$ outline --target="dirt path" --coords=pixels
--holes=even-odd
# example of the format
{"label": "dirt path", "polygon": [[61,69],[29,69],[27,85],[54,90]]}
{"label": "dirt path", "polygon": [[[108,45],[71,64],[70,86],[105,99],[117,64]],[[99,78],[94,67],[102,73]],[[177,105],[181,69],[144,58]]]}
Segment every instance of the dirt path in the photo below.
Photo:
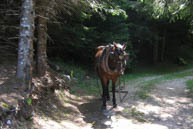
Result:
{"label": "dirt path", "polygon": [[[141,89],[137,86],[144,82],[153,80],[162,77],[160,76],[151,77],[141,78],[135,81],[130,83],[127,89],[129,91],[129,95],[127,97],[123,102],[119,104],[118,108],[113,110],[109,109],[109,112],[103,115],[103,113],[97,111],[98,107],[94,107],[97,103],[86,103],[82,104],[83,109],[81,110],[84,117],[84,121],[87,123],[91,123],[93,126],[89,128],[101,129],[103,128],[122,129],[193,129],[193,103],[192,99],[187,96],[186,86],[185,82],[189,79],[192,79],[193,77],[187,77],[179,79],[165,81],[157,84],[150,94],[152,95],[148,99],[142,100],[136,97],[136,92]],[[119,100],[118,95],[116,100]],[[85,108],[88,111],[84,111]]]}
{"label": "dirt path", "polygon": [[[55,126],[58,129],[193,129],[193,103],[192,99],[187,96],[186,86],[185,82],[189,79],[192,79],[193,77],[187,77],[178,79],[174,79],[166,81],[162,81],[156,84],[150,94],[151,96],[146,99],[139,99],[136,95],[139,90],[141,90],[140,85],[152,80],[158,79],[164,76],[153,76],[151,77],[145,77],[137,79],[138,80],[128,82],[126,90],[128,90],[129,93],[122,103],[118,102],[118,108],[111,110],[112,103],[108,101],[108,112],[104,113],[100,110],[101,106],[101,100],[94,97],[76,97],[71,95],[69,103],[64,106],[67,107],[72,110],[74,114],[71,113],[62,115],[63,109],[65,108],[57,109],[56,107],[56,112],[58,109],[58,119],[56,115],[49,118],[42,118],[39,116],[34,118],[35,127],[43,129],[50,129]],[[117,101],[119,100],[119,96],[117,94]]]}
{"label": "dirt path", "polygon": [[[187,96],[186,86],[185,84],[186,80],[191,79],[193,78],[191,77],[187,77],[185,78],[173,80],[169,80],[156,85],[156,87],[151,93],[151,97],[145,100],[137,100],[137,102],[132,99],[123,103],[122,106],[125,110],[125,108],[129,108],[132,103],[132,109],[134,109],[133,114],[134,114],[133,117],[137,117],[135,115],[137,115],[138,119],[142,121],[144,121],[144,123],[139,123],[131,122],[134,127],[134,128],[139,129],[143,128],[154,129],[152,128],[161,129],[193,129],[193,103],[192,99]],[[124,114],[124,111],[121,113]],[[120,122],[122,121],[117,120]]]}
{"label": "dirt path", "polygon": [[[155,83],[153,90],[148,94],[152,95],[146,99],[141,99],[136,96],[139,90],[143,90],[140,86],[147,82],[155,80],[163,77],[165,75],[157,76],[144,77],[128,82],[125,90],[129,92],[127,96],[122,103],[119,100],[119,96],[117,93],[117,98],[118,108],[111,110],[112,103],[108,101],[108,112],[105,113],[100,110],[101,106],[101,100],[93,96],[77,96],[65,93],[59,94],[54,94],[47,100],[46,98],[45,102],[50,101],[48,104],[40,105],[35,114],[33,118],[33,125],[32,123],[34,129],[54,129],[52,128],[61,129],[193,129],[193,101],[188,95],[186,88],[186,81],[189,79],[193,79],[193,76],[188,76],[177,79],[162,81]],[[14,72],[9,72],[3,71],[0,75],[0,85],[3,84],[7,77],[14,75]],[[5,73],[10,73],[10,75],[4,74]],[[21,125],[26,123],[22,122],[21,121]]]}

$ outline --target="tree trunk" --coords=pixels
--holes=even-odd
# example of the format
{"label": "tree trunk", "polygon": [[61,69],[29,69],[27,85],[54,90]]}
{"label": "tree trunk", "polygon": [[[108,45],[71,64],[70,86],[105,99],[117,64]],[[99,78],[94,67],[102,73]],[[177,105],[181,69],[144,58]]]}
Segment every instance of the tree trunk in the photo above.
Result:
{"label": "tree trunk", "polygon": [[48,64],[47,66],[47,54],[46,50],[47,44],[47,19],[43,18],[44,17],[39,17],[38,20],[38,36],[37,51],[37,69],[38,75],[42,76],[45,75]]}
{"label": "tree trunk", "polygon": [[49,9],[50,7],[51,9],[54,4],[52,6],[53,0],[41,0],[38,4],[37,6],[39,6],[38,13],[38,24],[37,29],[38,35],[37,52],[37,72],[39,76],[44,76],[48,67],[47,60],[47,50],[46,52],[47,44],[47,23],[48,17],[47,19],[49,12],[50,14]]}
{"label": "tree trunk", "polygon": [[164,61],[165,49],[166,44],[166,40],[167,30],[166,29],[164,30],[163,39],[161,51],[161,61]]}
{"label": "tree trunk", "polygon": [[19,37],[18,54],[18,59],[17,68],[16,77],[22,80],[24,86],[26,86],[23,88],[29,88],[31,87],[32,77],[32,71],[33,53],[33,45],[34,27],[34,15],[33,0],[24,0],[22,7],[22,15],[20,23],[20,33]]}

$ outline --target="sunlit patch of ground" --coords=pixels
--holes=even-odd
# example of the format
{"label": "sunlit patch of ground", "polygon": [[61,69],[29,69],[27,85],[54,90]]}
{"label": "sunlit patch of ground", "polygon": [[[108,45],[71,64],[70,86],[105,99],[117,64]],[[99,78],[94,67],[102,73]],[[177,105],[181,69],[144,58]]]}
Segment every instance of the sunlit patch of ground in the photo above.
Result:
{"label": "sunlit patch of ground", "polygon": [[[119,97],[117,94],[118,108],[111,110],[112,102],[108,102],[108,113],[104,113],[100,110],[101,104],[101,100],[97,99],[92,96],[84,97],[80,97],[73,95],[69,94],[65,96],[57,95],[60,96],[60,101],[65,101],[62,108],[68,108],[68,110],[57,109],[58,105],[56,103],[56,110],[59,114],[56,120],[51,117],[40,117],[41,115],[34,116],[34,122],[37,128],[45,128],[49,129],[53,126],[59,129],[94,129],[178,129],[191,129],[193,126],[193,116],[190,114],[193,114],[193,108],[192,99],[187,97],[185,86],[185,81],[192,77],[187,77],[182,79],[170,80],[156,84],[156,88],[154,88],[152,92],[150,97],[144,100],[136,98],[134,94],[139,90],[137,87],[131,87],[139,85],[145,81],[140,80],[135,83],[134,82],[130,88],[129,86],[130,93],[122,103],[119,102]],[[149,78],[144,80],[148,81],[152,79]]]}
{"label": "sunlit patch of ground", "polygon": [[77,122],[77,123],[67,120],[63,120],[59,122],[56,121],[51,119],[44,120],[44,119],[38,117],[34,117],[34,124],[36,125],[35,128],[44,129],[53,129],[51,128],[60,129],[78,129],[82,128],[86,129],[90,129],[92,125],[90,124],[85,124],[87,123],[81,124]]}
{"label": "sunlit patch of ground", "polygon": [[[65,128],[75,128],[92,129],[90,128],[99,129],[105,129],[109,128],[118,129],[178,129],[176,128],[183,129],[191,129],[193,121],[193,117],[191,116],[193,107],[192,100],[186,96],[185,85],[185,81],[190,78],[183,78],[185,79],[172,80],[164,82],[157,84],[155,89],[152,91],[151,96],[147,100],[136,99],[134,93],[139,90],[136,87],[130,88],[130,95],[127,96],[126,100],[122,103],[119,102],[119,98],[117,94],[117,99],[119,104],[118,108],[111,110],[112,102],[108,102],[108,106],[109,112],[105,115],[100,109],[101,104],[101,100],[97,100],[92,97],[85,98],[83,97],[79,97],[72,95],[66,103],[64,107],[66,106],[70,108],[77,112],[74,114],[67,114],[68,118],[61,120],[58,122],[54,121],[49,118],[46,120],[42,121],[37,124],[38,125],[44,126],[44,125],[40,123],[45,123],[46,128],[49,128],[56,123],[56,127],[60,129]],[[133,86],[139,85],[140,82],[136,82]],[[147,81],[152,79],[148,78]]]}
{"label": "sunlit patch of ground", "polygon": [[170,129],[174,129],[178,128],[183,129],[191,129],[193,126],[193,116],[190,114],[193,114],[193,108],[192,99],[187,97],[186,89],[186,85],[185,84],[186,80],[191,78],[193,77],[188,77],[181,79],[171,80],[157,84],[155,89],[151,92],[151,97],[145,100],[136,102],[134,106],[137,110],[143,113],[144,113],[144,119],[148,119],[147,120],[152,123],[149,125],[153,125],[155,124],[164,126]]}
{"label": "sunlit patch of ground", "polygon": [[[84,91],[79,92],[83,95],[74,95],[64,90],[56,90],[55,93],[50,92],[46,91],[42,93],[39,97],[39,101],[35,103],[34,115],[31,121],[26,122],[26,120],[19,120],[19,127],[21,128],[30,127],[36,129],[192,129],[193,125],[193,103],[192,99],[187,96],[187,92],[185,87],[185,83],[187,79],[192,79],[193,77],[189,77],[181,78],[173,80],[163,81],[156,83],[150,94],[150,97],[144,100],[136,97],[137,92],[140,90],[140,86],[145,83],[152,80],[161,78],[162,76],[143,77],[129,82],[128,81],[126,89],[129,93],[122,103],[120,102],[119,98],[119,94],[117,94],[117,98],[118,108],[111,110],[112,102],[108,102],[108,112],[102,112],[101,107],[102,101],[95,96],[91,96],[84,94]],[[15,74],[14,68],[10,71],[5,71],[1,72],[0,79],[0,84],[4,84],[7,79]],[[5,94],[1,94],[1,98],[2,96]]]}
{"label": "sunlit patch of ground", "polygon": [[[81,105],[88,102],[88,101],[93,100],[94,97],[92,96],[79,97],[74,95],[69,94],[69,92],[58,90],[56,90],[54,96],[50,98],[50,95],[47,101],[50,101],[46,104],[40,105],[38,109],[38,106],[37,109],[33,118],[34,126],[35,128],[48,129],[52,129],[53,127],[59,129],[77,129],[81,128],[88,129],[92,127],[92,123],[86,123],[84,120],[85,116],[80,112],[87,112],[87,108],[84,108],[80,109],[80,105]],[[50,104],[53,103],[52,105]]]}

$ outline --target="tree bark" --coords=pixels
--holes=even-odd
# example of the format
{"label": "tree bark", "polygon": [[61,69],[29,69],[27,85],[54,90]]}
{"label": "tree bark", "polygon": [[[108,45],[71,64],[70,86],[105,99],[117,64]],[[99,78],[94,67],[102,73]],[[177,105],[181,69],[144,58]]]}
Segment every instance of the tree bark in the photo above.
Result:
{"label": "tree bark", "polygon": [[25,88],[29,88],[31,87],[32,79],[32,71],[33,53],[33,46],[34,28],[34,18],[35,12],[34,14],[33,0],[24,0],[22,7],[22,14],[20,24],[20,33],[19,37],[18,54],[18,59],[16,77],[20,79],[21,79]]}
{"label": "tree bark", "polygon": [[46,50],[47,44],[47,19],[46,19],[42,17],[38,17],[38,36],[37,51],[37,69],[38,75],[42,76],[45,75],[48,65],[47,64],[47,54]]}
{"label": "tree bark", "polygon": [[37,72],[39,76],[44,76],[48,67],[47,60],[47,24],[48,18],[47,18],[50,12],[49,13],[49,8],[53,8],[52,7],[54,4],[52,6],[53,0],[42,0],[40,1],[39,2],[37,6],[39,6],[38,13],[38,23],[37,30],[38,34],[37,51]]}

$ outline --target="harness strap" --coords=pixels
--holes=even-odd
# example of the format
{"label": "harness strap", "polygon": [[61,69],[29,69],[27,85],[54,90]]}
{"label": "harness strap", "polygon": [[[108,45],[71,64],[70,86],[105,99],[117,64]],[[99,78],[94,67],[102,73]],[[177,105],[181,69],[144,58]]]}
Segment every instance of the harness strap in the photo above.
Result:
{"label": "harness strap", "polygon": [[112,71],[109,67],[109,62],[108,62],[111,51],[112,53],[113,45],[110,44],[110,45],[105,46],[105,47],[101,56],[99,60],[101,61],[99,61],[101,64],[101,66],[105,72],[112,75],[113,74],[117,73],[118,72],[117,69],[113,70]]}

